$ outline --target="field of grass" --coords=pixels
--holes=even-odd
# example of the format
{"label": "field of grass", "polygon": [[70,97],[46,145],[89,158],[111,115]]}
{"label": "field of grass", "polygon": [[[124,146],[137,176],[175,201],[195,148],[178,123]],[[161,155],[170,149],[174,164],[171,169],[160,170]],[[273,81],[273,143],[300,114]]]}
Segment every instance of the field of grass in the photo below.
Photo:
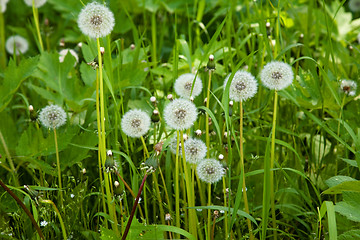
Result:
{"label": "field of grass", "polygon": [[0,239],[198,239],[202,240],[227,239],[360,239],[360,96],[356,88],[360,75],[360,1],[290,0],[110,0],[93,2],[85,0],[0,0]]}

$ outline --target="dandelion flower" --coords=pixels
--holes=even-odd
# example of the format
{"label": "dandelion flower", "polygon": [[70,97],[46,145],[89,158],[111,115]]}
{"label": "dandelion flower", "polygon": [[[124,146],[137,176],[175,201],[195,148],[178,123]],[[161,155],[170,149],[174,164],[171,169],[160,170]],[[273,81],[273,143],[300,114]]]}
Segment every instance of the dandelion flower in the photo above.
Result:
{"label": "dandelion flower", "polygon": [[205,158],[207,152],[207,148],[204,142],[203,141],[199,139],[189,138],[184,144],[185,157],[186,161],[192,164],[197,164],[197,163]]}
{"label": "dandelion flower", "polygon": [[24,38],[18,35],[14,35],[9,37],[6,42],[6,49],[10,54],[14,54],[14,48],[16,51],[16,55],[23,54],[26,52],[27,52],[29,45],[28,46],[28,41]]}
{"label": "dandelion flower", "polygon": [[151,121],[150,117],[147,113],[143,111],[138,109],[133,109],[135,110],[131,110],[124,114],[122,118],[121,125],[122,130],[127,136],[135,138],[139,138],[147,133],[150,127]]}
{"label": "dandelion flower", "polygon": [[70,49],[64,49],[60,51],[59,54],[59,60],[60,62],[64,62],[64,60],[67,54],[70,52],[70,54],[76,59],[76,63],[75,61],[74,66],[78,63],[79,59],[78,55],[74,50]]}
{"label": "dandelion flower", "polygon": [[99,38],[104,37],[110,34],[115,24],[114,14],[105,6],[96,2],[93,2],[86,5],[81,11],[78,17],[78,25],[82,33],[93,38]]}
{"label": "dandelion flower", "polygon": [[222,165],[218,160],[212,159],[204,159],[198,163],[196,170],[199,177],[202,181],[212,184],[217,182],[222,178],[225,173],[225,171]]}
{"label": "dandelion flower", "polygon": [[184,130],[190,128],[193,124],[197,118],[197,109],[194,103],[193,104],[190,100],[184,99],[175,99],[166,106],[164,110],[164,118],[167,124],[172,128],[176,130]]}
{"label": "dandelion flower", "polygon": [[[177,135],[175,135],[175,136],[171,138],[169,145],[168,144],[170,151],[174,154],[176,154],[177,146]],[[179,152],[180,154],[182,150],[181,149],[181,143],[179,140]]]}
{"label": "dandelion flower", "polygon": [[[175,82],[174,87],[175,91],[180,97],[185,98],[195,97],[199,95],[201,93],[202,89],[202,81],[200,77],[196,76],[196,80],[194,74],[190,73],[185,73],[178,77]],[[191,95],[191,92],[194,80],[195,79],[195,82],[192,93]]]}
{"label": "dandelion flower", "polygon": [[65,124],[67,118],[66,113],[63,109],[63,108],[57,105],[50,105],[45,107],[40,111],[39,115],[39,119],[42,125],[43,125],[48,128],[57,128]]}
{"label": "dandelion flower", "polygon": [[262,82],[264,86],[270,89],[281,90],[289,86],[292,82],[294,78],[294,75],[291,66],[283,62],[276,61],[272,61],[264,66],[263,70],[261,72],[260,77]]}
{"label": "dandelion flower", "polygon": [[[35,7],[38,8],[42,6],[46,3],[46,0],[34,0]],[[33,0],[24,0],[24,1],[26,4],[27,5],[31,7],[33,6]]]}
{"label": "dandelion flower", "polygon": [[350,96],[355,96],[357,87],[357,83],[355,81],[349,80],[341,80],[340,89],[341,91]]}
{"label": "dandelion flower", "polygon": [[348,4],[349,8],[352,12],[356,12],[360,11],[360,0],[350,0]]}
{"label": "dandelion flower", "polygon": [[[257,90],[257,82],[255,78],[251,73],[241,70],[236,72],[231,82],[229,90],[229,98],[234,101],[236,102],[245,101],[251,98],[256,94]],[[226,78],[224,82],[224,90],[225,88],[230,76],[230,73]]]}

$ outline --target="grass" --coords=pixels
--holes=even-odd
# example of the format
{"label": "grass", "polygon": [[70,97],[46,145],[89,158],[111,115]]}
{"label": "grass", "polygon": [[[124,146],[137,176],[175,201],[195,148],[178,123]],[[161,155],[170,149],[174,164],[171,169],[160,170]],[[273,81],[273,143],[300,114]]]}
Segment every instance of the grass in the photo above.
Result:
{"label": "grass", "polygon": [[[83,35],[77,25],[77,17],[83,6],[82,2],[69,0],[48,0],[43,7],[17,7],[22,0],[12,0],[0,15],[0,64],[0,181],[0,229],[1,239],[108,239],[117,238],[136,239],[311,239],[344,239],[359,236],[360,213],[356,204],[360,198],[358,186],[360,159],[360,109],[358,92],[350,96],[340,85],[341,79],[359,80],[359,12],[351,12],[347,1],[204,1],[104,1],[115,16],[116,25],[109,36],[93,39]],[[164,120],[163,111],[168,102],[177,97],[173,85],[179,75],[191,72],[202,79],[203,91],[193,101],[198,110],[198,117],[191,128],[180,131],[171,129]],[[225,168],[225,176],[213,185],[200,180],[195,166],[188,164],[183,146],[187,136],[202,139],[208,148],[207,157],[218,159]],[[261,84],[260,73],[264,65],[274,59],[291,64],[295,77],[291,85],[284,90],[270,91]],[[236,71],[241,69],[252,73],[259,82],[257,95],[246,102],[229,104],[230,83]],[[140,138],[130,138],[121,131],[121,118],[128,110],[138,108],[153,118],[148,133]],[[39,110],[49,104],[57,104],[67,111],[67,123],[54,131],[45,129],[37,119]],[[29,50],[19,55],[6,52],[5,40],[13,34],[28,38]],[[69,53],[60,64],[58,52],[63,48],[74,49],[79,56],[79,63]],[[208,70],[210,54],[214,56],[215,69]],[[176,136],[175,155],[170,152],[171,139]],[[230,74],[228,85],[223,86],[224,78]],[[99,67],[94,69],[88,63],[95,61]],[[100,54],[100,46],[105,48],[104,54]],[[66,47],[58,45],[62,40]],[[149,101],[152,95],[157,101]]]}

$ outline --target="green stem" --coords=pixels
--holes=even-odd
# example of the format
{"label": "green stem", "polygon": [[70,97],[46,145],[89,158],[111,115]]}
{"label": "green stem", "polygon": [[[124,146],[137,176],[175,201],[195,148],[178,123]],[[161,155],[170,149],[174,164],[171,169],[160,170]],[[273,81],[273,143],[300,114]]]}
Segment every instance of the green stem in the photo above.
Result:
{"label": "green stem", "polygon": [[275,153],[275,139],[277,112],[277,107],[278,95],[276,90],[275,89],[274,100],[274,106],[273,117],[272,130],[271,149],[270,170],[270,192],[271,206],[272,222],[274,238],[276,240],[277,238],[277,228],[275,210],[275,206],[274,185],[274,174],[273,169],[274,165]]}
{"label": "green stem", "polygon": [[[207,228],[207,235],[209,239],[211,235],[211,211],[212,210],[208,209],[207,220],[208,225]],[[208,202],[207,206],[211,206],[211,185],[212,184],[208,183]]]}
{"label": "green stem", "polygon": [[2,11],[0,9],[0,69],[5,69],[6,65],[6,59],[5,42],[5,34],[4,19]]}
{"label": "green stem", "polygon": [[[205,124],[206,132],[206,145],[208,150],[207,152],[207,156],[209,159],[210,155],[210,150],[209,152],[210,147],[210,143],[209,128],[209,116],[207,112],[206,112],[205,116],[206,116]],[[209,109],[210,96],[211,82],[212,71],[210,69],[209,71],[209,78],[207,90],[206,107],[207,108]]]}
{"label": "green stem", "polygon": [[[19,184],[18,180],[16,176],[16,169],[12,160],[12,158],[10,154],[9,150],[6,143],[1,131],[0,132],[0,139],[2,143],[4,149],[8,159],[11,171],[10,171],[12,175],[14,182],[14,184],[17,188],[19,185]],[[7,168],[4,165],[2,166],[5,168]]]}
{"label": "green stem", "polygon": [[[175,206],[175,211],[176,219],[175,217],[176,227],[180,228],[180,217],[179,198],[179,194],[180,196],[179,189],[179,142],[180,140],[179,131],[177,131],[177,145],[176,149],[175,166]],[[178,233],[175,237],[175,238],[179,238],[179,234]]]}
{"label": "green stem", "polygon": [[55,145],[56,151],[57,166],[58,170],[59,186],[59,195],[61,206],[65,214],[64,204],[63,202],[62,185],[61,172],[59,156],[58,145],[57,141],[56,128],[53,128],[54,134]]}
{"label": "green stem", "polygon": [[156,30],[156,12],[153,12],[151,16],[151,24],[152,42],[152,57],[153,67],[156,67],[157,61],[157,54],[156,50],[157,46],[156,35],[157,31]]}
{"label": "green stem", "polygon": [[42,40],[40,31],[39,22],[38,10],[35,6],[35,0],[33,0],[33,4],[32,6],[34,21],[37,33],[38,40],[39,44],[39,48],[40,52],[43,52],[44,49]]}
{"label": "green stem", "polygon": [[67,240],[67,238],[65,226],[62,218],[60,213],[58,209],[54,203],[53,201],[49,200],[40,200],[40,202],[50,204],[52,205],[55,211],[56,212],[59,219],[62,231],[63,237],[64,240]]}

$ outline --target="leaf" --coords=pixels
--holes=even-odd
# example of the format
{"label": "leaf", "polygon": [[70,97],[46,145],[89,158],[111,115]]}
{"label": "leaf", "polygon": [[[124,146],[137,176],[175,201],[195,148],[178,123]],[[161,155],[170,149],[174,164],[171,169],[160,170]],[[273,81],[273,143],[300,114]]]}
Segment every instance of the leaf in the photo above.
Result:
{"label": "leaf", "polygon": [[360,192],[360,181],[348,181],[339,184],[324,191],[322,194],[339,194],[345,191],[351,191]]}
{"label": "leaf", "polygon": [[343,201],[340,202],[335,205],[335,211],[353,221],[360,222],[360,210],[358,204],[359,206],[360,198],[360,192],[347,191],[343,191]]}
{"label": "leaf", "polygon": [[0,112],[8,105],[12,97],[17,90],[20,86],[23,81],[31,75],[36,68],[39,58],[38,56],[29,58],[22,60],[18,66],[17,66],[15,61],[11,58],[7,69],[5,70],[3,84],[0,85]]}
{"label": "leaf", "polygon": [[334,176],[326,180],[325,182],[330,188],[335,186],[344,182],[352,181],[356,181],[357,180],[348,176],[342,176],[338,175],[340,176]]}
{"label": "leaf", "polygon": [[360,230],[351,230],[349,231],[348,231],[344,233],[339,236],[338,235],[338,240],[349,240],[360,239]]}

